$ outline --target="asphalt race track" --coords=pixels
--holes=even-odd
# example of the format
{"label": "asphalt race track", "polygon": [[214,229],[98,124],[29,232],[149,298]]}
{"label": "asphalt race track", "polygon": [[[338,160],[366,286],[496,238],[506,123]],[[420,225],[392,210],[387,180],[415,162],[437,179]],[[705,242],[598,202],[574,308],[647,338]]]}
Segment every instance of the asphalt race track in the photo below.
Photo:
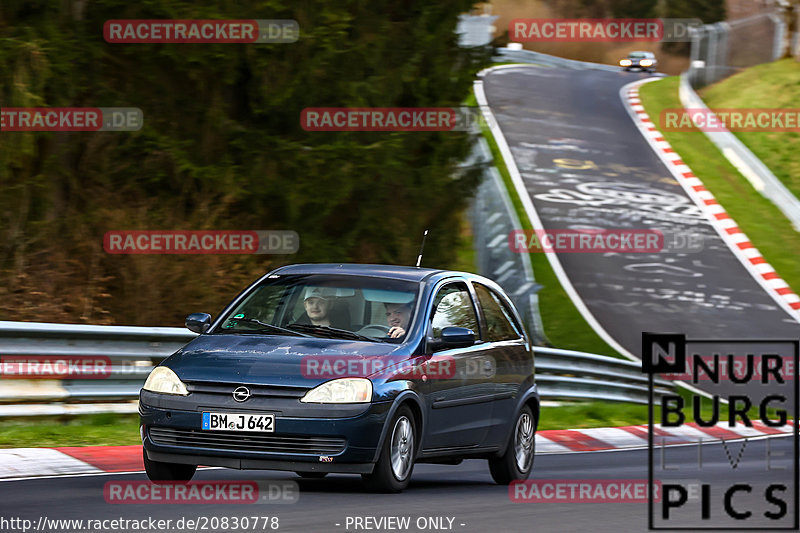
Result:
{"label": "asphalt race track", "polygon": [[484,88],[488,102],[508,143],[526,187],[545,229],[654,229],[702,234],[704,247],[698,252],[645,254],[562,253],[557,256],[580,297],[605,330],[629,352],[641,358],[641,335],[642,331],[684,333],[689,338],[720,339],[798,339],[800,326],[749,274],[675,180],[639,132],[623,106],[618,92],[622,86],[641,78],[641,74],[592,70],[569,70],[532,66],[497,69],[484,76]]}
{"label": "asphalt race track", "polygon": [[[511,503],[508,488],[492,483],[485,461],[469,460],[457,466],[417,465],[409,488],[401,494],[374,495],[363,492],[359,476],[331,475],[321,480],[302,480],[290,473],[215,469],[199,472],[194,480],[297,480],[300,496],[294,504],[241,505],[147,504],[108,504],[104,498],[105,483],[146,479],[142,473],[23,480],[0,482],[0,491],[5,516],[29,519],[36,524],[41,516],[51,519],[85,519],[144,518],[165,519],[196,518],[202,516],[278,516],[280,531],[295,532],[336,531],[364,531],[368,529],[345,528],[347,517],[411,516],[411,526],[405,531],[420,531],[415,524],[417,519],[431,517],[452,518],[452,531],[471,532],[610,532],[647,530],[647,503]],[[792,438],[770,438],[771,461],[766,462],[767,440],[749,440],[735,470],[720,443],[704,444],[702,466],[697,465],[697,446],[675,446],[665,449],[664,466],[672,478],[711,483],[711,525],[722,525],[724,518],[721,492],[734,483],[752,484],[753,493],[738,493],[733,501],[738,511],[751,510],[756,517],[750,525],[769,525],[761,515],[776,508],[764,500],[763,491],[757,488],[768,481],[786,483],[788,490],[784,497],[788,503],[798,496],[792,489]],[[639,450],[537,456],[532,479],[595,480],[647,480],[647,450]],[[699,504],[690,502],[681,516],[699,525]],[[784,521],[793,521],[794,513],[790,502]],[[656,479],[660,479],[660,454],[656,452]],[[728,445],[738,455],[742,441]]]}

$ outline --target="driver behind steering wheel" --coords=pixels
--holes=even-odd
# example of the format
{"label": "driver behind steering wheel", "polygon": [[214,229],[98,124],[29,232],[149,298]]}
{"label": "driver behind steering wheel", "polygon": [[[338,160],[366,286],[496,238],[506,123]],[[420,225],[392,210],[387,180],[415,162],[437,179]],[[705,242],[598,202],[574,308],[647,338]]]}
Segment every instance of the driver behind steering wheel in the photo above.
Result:
{"label": "driver behind steering wheel", "polygon": [[398,338],[405,335],[410,319],[412,308],[410,303],[385,303],[387,322],[390,328],[388,334],[389,338]]}

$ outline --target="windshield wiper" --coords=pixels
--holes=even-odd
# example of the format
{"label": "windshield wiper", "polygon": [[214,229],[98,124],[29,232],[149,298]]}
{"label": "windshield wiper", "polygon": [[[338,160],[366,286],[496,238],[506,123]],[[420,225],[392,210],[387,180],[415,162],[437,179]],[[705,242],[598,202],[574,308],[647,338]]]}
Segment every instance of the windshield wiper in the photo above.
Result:
{"label": "windshield wiper", "polygon": [[[228,319],[230,321],[239,321],[256,324],[267,328],[272,330],[288,334],[295,336],[312,337],[312,335],[310,335],[279,326],[263,322],[254,318],[237,317]],[[225,328],[222,328],[222,331],[231,331]]]}
{"label": "windshield wiper", "polygon": [[345,329],[335,328],[327,326],[308,324],[302,324],[294,323],[287,326],[292,329],[296,328],[302,331],[325,332],[333,334],[354,340],[365,340],[371,342],[377,342],[381,340],[375,338],[359,334]]}

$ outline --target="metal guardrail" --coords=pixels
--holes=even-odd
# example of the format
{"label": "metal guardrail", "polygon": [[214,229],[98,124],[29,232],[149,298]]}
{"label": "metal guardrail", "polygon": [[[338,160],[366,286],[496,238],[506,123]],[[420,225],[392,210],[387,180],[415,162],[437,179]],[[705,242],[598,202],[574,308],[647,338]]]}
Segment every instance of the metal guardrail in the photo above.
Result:
{"label": "metal guardrail", "polygon": [[528,50],[520,50],[505,48],[497,48],[495,51],[495,60],[500,61],[508,61],[524,63],[530,63],[577,70],[584,70],[589,69],[602,70],[616,72],[620,71],[620,66],[574,60]]}
{"label": "metal guardrail", "polygon": [[[0,416],[24,416],[111,412],[136,412],[136,399],[146,377],[155,365],[197,336],[185,328],[161,328],[6,322],[0,321],[0,356],[99,356],[108,357],[112,364],[110,376],[102,379],[0,379]],[[543,399],[586,399],[646,403],[648,397],[647,376],[641,372],[640,364],[608,357],[552,348],[536,347],[536,378]],[[659,396],[672,388],[671,382],[659,381],[656,391]]]}
{"label": "metal guardrail", "polygon": [[[586,399],[640,403],[647,403],[649,398],[649,376],[641,371],[641,363],[605,356],[547,347],[535,347],[536,381],[539,387],[540,396],[544,399]],[[655,378],[654,383],[654,395],[658,397],[674,391],[674,382]]]}
{"label": "metal guardrail", "polygon": [[0,417],[4,412],[4,404],[30,402],[135,400],[142,384],[154,365],[173,353],[194,338],[196,334],[184,328],[130,327],[12,322],[0,321],[0,357],[27,356],[97,356],[108,357],[112,364],[110,376],[102,379],[1,379],[0,384]]}
{"label": "metal guardrail", "polygon": [[[791,222],[795,230],[800,231],[800,201],[792,193],[753,152],[749,149],[732,133],[728,131],[704,132],[711,142],[716,145],[723,155],[753,186],[760,194],[772,202]],[[691,86],[688,73],[684,73],[680,80],[679,96],[682,104],[686,109],[708,109],[703,101]]]}
{"label": "metal guardrail", "polygon": [[527,327],[534,344],[539,345],[550,344],[547,339],[539,309],[538,291],[543,287],[536,282],[529,255],[513,252],[508,245],[509,232],[522,228],[498,170],[494,165],[490,165],[492,157],[487,141],[479,136],[472,153],[477,164],[483,166],[483,178],[471,203],[468,212],[472,228],[477,272],[492,279],[502,287],[514,303]]}

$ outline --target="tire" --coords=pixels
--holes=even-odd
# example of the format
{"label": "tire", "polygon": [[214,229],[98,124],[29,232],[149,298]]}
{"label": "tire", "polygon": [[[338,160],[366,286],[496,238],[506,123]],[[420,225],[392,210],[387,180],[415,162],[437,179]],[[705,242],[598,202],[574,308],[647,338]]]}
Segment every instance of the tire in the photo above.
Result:
{"label": "tire", "polygon": [[322,479],[329,473],[325,472],[295,472],[299,477],[309,479]]}
{"label": "tire", "polygon": [[407,487],[413,471],[417,442],[417,434],[415,421],[409,406],[402,405],[391,419],[386,436],[382,445],[380,455],[371,474],[362,474],[362,478],[367,488],[373,492],[399,492]]}
{"label": "tire", "polygon": [[524,480],[528,478],[532,469],[535,452],[535,438],[536,420],[529,406],[524,405],[520,410],[515,419],[513,431],[505,452],[501,456],[489,458],[489,466],[492,477],[497,484],[506,485],[514,481]]}
{"label": "tire", "polygon": [[191,480],[197,469],[197,465],[182,464],[153,461],[148,458],[146,452],[143,447],[143,459],[146,472],[149,479],[154,483],[170,481],[182,481],[187,482]]}

